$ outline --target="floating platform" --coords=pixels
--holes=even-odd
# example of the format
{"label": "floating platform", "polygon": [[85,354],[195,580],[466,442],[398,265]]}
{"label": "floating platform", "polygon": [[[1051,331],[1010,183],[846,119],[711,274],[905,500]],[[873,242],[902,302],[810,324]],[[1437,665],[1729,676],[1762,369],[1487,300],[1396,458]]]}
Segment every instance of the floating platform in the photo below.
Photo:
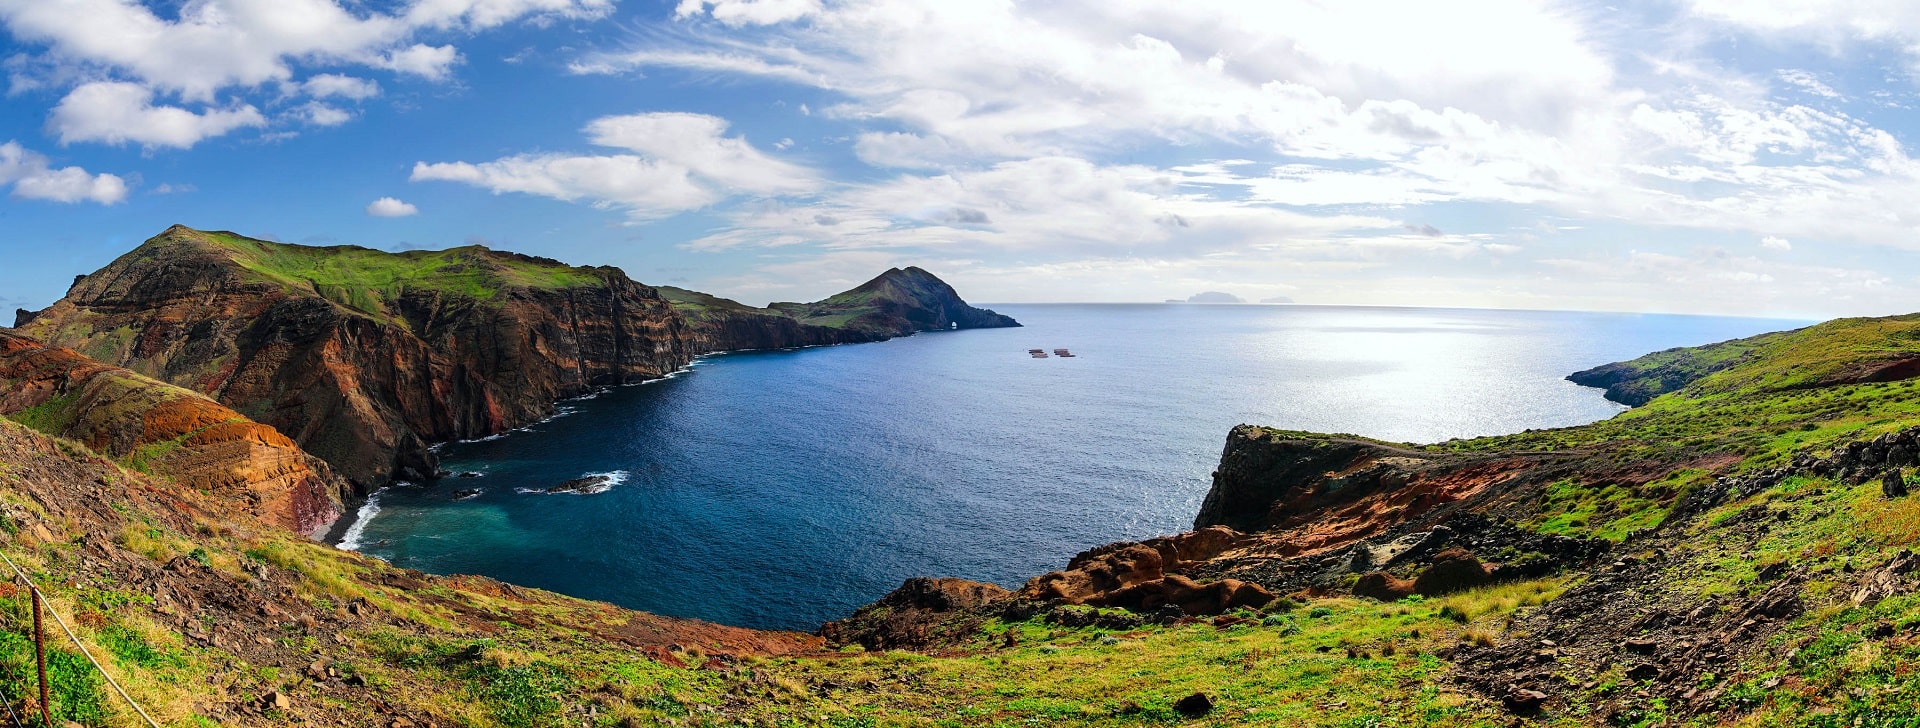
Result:
{"label": "floating platform", "polygon": [[1060,357],[1074,357],[1075,355],[1065,348],[1053,349],[1053,355]]}

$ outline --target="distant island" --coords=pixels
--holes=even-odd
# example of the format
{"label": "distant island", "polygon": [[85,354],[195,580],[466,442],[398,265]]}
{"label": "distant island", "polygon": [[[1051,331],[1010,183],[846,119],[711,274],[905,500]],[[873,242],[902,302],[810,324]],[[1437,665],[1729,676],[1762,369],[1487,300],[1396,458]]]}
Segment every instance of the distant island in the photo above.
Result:
{"label": "distant island", "polygon": [[1244,299],[1229,293],[1214,291],[1208,291],[1195,294],[1186,299],[1185,303],[1214,304],[1237,304],[1246,303]]}

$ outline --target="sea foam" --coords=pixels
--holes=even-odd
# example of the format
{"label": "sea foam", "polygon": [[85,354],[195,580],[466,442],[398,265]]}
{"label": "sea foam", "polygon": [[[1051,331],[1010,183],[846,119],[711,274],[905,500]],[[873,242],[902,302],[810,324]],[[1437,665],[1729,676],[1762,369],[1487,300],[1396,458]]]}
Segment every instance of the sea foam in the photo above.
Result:
{"label": "sea foam", "polygon": [[379,501],[381,497],[381,492],[375,491],[362,505],[357,512],[354,521],[345,533],[336,548],[347,551],[358,551],[362,546],[362,539],[366,528],[370,522],[380,511]]}

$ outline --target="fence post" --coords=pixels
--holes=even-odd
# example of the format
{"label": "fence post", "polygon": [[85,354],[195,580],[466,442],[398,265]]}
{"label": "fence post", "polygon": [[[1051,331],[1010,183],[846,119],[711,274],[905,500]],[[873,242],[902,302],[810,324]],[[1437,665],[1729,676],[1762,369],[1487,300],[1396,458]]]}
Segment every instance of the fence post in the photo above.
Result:
{"label": "fence post", "polygon": [[42,599],[40,593],[29,583],[28,588],[32,598],[35,639],[36,662],[39,681],[40,701],[40,711],[46,728],[52,728],[49,709],[50,703],[44,644],[44,634],[42,618]]}

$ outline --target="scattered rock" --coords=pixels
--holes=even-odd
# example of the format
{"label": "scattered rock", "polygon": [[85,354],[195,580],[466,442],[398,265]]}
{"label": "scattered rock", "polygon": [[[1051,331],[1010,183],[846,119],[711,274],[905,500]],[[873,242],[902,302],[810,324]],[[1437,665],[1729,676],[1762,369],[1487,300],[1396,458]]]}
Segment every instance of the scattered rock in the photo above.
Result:
{"label": "scattered rock", "polygon": [[1209,697],[1203,693],[1197,692],[1178,700],[1173,707],[1175,711],[1188,718],[1198,718],[1207,715],[1214,706]]}
{"label": "scattered rock", "polygon": [[264,709],[286,710],[291,707],[292,703],[289,697],[280,691],[270,691],[259,700]]}
{"label": "scattered rock", "polygon": [[1545,693],[1531,689],[1515,688],[1504,698],[1503,703],[1508,710],[1517,714],[1528,715],[1538,712],[1548,697]]}
{"label": "scattered rock", "polygon": [[1907,496],[1909,492],[1905,484],[1904,479],[1900,470],[1894,469],[1886,472],[1882,479],[1882,491],[1884,496],[1888,498],[1898,498]]}
{"label": "scattered rock", "polygon": [[981,624],[983,607],[1007,600],[1012,593],[997,585],[961,579],[916,577],[908,580],[877,602],[862,608],[846,619],[823,625],[820,634],[834,644],[859,644],[869,649],[892,649],[922,647],[933,643],[944,637],[970,634]]}

